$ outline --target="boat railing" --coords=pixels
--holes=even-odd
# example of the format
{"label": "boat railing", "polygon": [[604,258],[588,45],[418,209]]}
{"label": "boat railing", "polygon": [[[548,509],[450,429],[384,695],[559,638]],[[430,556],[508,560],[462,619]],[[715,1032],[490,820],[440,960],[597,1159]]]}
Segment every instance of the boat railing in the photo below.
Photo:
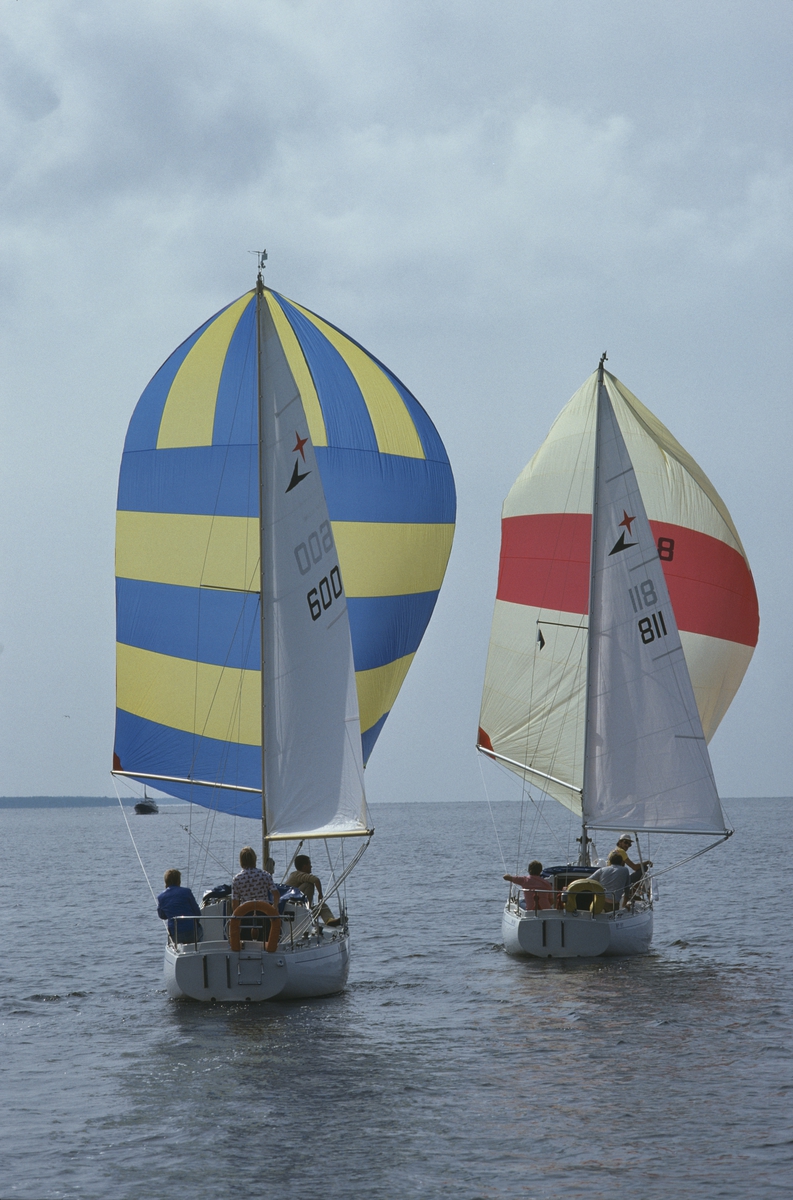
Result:
{"label": "boat railing", "polygon": [[[175,925],[174,933],[179,935],[179,922],[183,925],[182,932],[190,936],[176,937],[168,930],[167,941],[175,950],[179,946],[193,946],[196,951],[203,942],[228,941],[228,926],[233,914],[220,913],[207,915],[203,914],[199,916],[186,915],[169,918]],[[292,911],[286,910],[276,918],[269,917],[253,913],[236,918],[242,923],[250,922],[249,928],[251,933],[260,932],[262,924],[275,918],[287,924],[291,935],[291,926],[296,914]],[[247,937],[243,936],[242,941],[263,941],[267,938]],[[211,926],[221,922],[220,930],[213,930]],[[214,932],[220,933],[218,937],[206,936]],[[192,929],[184,928],[189,921],[192,925]],[[243,925],[242,933],[248,932]]]}
{"label": "boat railing", "polygon": [[[583,913],[615,919],[622,914],[635,912],[638,907],[644,907],[652,902],[652,887],[650,879],[646,879],[630,887],[626,895],[621,891],[616,892],[590,891],[583,889],[569,895],[566,887],[553,892],[537,891],[527,906],[521,895],[522,889],[514,886],[510,889],[509,906],[517,912],[538,916],[555,911],[569,915]],[[570,901],[576,902],[570,907]]]}

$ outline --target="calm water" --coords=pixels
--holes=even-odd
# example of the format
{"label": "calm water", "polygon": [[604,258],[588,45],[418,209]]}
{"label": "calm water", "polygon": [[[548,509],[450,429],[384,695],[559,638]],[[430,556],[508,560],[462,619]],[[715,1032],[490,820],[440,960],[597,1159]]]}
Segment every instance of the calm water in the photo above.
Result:
{"label": "calm water", "polygon": [[[5,931],[2,964],[3,1091],[6,1102],[0,1137],[3,1200],[66,1197],[172,1200],[290,1196],[391,1198],[590,1197],[782,1197],[793,1190],[790,873],[786,854],[793,801],[755,799],[726,805],[738,832],[730,843],[663,880],[653,953],[638,960],[544,963],[510,960],[499,946],[502,861],[486,804],[393,805],[374,808],[377,835],[348,887],[355,945],[350,987],[343,996],[318,1001],[229,1007],[170,1002],[161,987],[162,930],[119,811],[111,809],[1,811]],[[188,864],[185,810],[171,809],[154,818],[129,818],[156,889],[166,866]],[[217,818],[211,850],[224,864],[253,831],[252,823]],[[554,808],[530,848],[549,861],[559,857],[553,839],[572,837],[561,809]],[[493,806],[508,866],[513,871],[519,805]],[[192,843],[191,866],[195,890],[228,877]],[[193,815],[193,833],[203,838],[205,820]]]}

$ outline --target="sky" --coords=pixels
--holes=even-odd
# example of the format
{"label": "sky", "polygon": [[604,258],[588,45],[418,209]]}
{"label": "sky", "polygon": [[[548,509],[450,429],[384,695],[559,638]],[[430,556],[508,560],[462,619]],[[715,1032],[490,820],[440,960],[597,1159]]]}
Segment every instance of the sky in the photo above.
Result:
{"label": "sky", "polygon": [[[446,581],[427,635],[366,770],[371,801],[483,799],[483,785],[474,745],[497,570],[501,503],[564,404],[608,349],[610,369],[667,425],[705,470],[730,508],[754,573],[761,609],[760,641],[747,676],[710,749],[723,796],[793,793],[791,378],[793,3],[789,0],[669,0],[653,6],[629,0],[246,0],[132,0],[120,6],[89,0],[0,0],[0,358],[1,384],[0,795],[109,795],[114,716],[114,528],[117,475],[126,427],[139,394],[164,359],[198,324],[253,285],[255,249],[268,248],[267,283],[347,331],[398,374],[428,410],[447,446],[458,488],[458,528]],[[511,794],[497,775],[490,795]]]}

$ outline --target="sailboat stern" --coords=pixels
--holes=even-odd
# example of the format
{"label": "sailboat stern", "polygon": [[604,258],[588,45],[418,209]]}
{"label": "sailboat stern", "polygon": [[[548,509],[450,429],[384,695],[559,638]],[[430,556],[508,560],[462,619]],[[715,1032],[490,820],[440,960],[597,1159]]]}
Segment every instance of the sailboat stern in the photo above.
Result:
{"label": "sailboat stern", "polygon": [[196,946],[174,948],[171,944],[166,945],[164,965],[165,988],[171,999],[189,999],[206,1002],[256,1002],[329,996],[343,991],[346,986],[349,970],[349,933],[342,932],[316,937],[300,947],[280,946],[273,954],[249,941],[239,952],[232,951],[227,943],[200,943]]}
{"label": "sailboat stern", "polygon": [[505,907],[502,920],[502,934],[506,951],[513,956],[528,956],[538,958],[565,958],[631,955],[647,952],[651,944],[653,929],[652,908],[608,914],[594,915],[585,911],[572,913],[548,910],[535,914],[516,909],[514,902],[509,902]]}

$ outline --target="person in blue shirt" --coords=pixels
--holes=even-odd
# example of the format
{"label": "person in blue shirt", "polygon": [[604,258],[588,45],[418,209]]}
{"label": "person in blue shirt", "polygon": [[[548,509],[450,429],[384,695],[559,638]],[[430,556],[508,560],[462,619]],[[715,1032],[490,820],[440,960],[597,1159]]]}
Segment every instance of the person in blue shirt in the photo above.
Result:
{"label": "person in blue shirt", "polygon": [[201,923],[191,918],[200,915],[200,908],[191,890],[181,886],[181,872],[173,868],[166,871],[164,876],[165,890],[157,896],[158,907],[157,912],[160,918],[167,921],[169,934],[174,941],[183,942],[199,941],[202,935]]}

